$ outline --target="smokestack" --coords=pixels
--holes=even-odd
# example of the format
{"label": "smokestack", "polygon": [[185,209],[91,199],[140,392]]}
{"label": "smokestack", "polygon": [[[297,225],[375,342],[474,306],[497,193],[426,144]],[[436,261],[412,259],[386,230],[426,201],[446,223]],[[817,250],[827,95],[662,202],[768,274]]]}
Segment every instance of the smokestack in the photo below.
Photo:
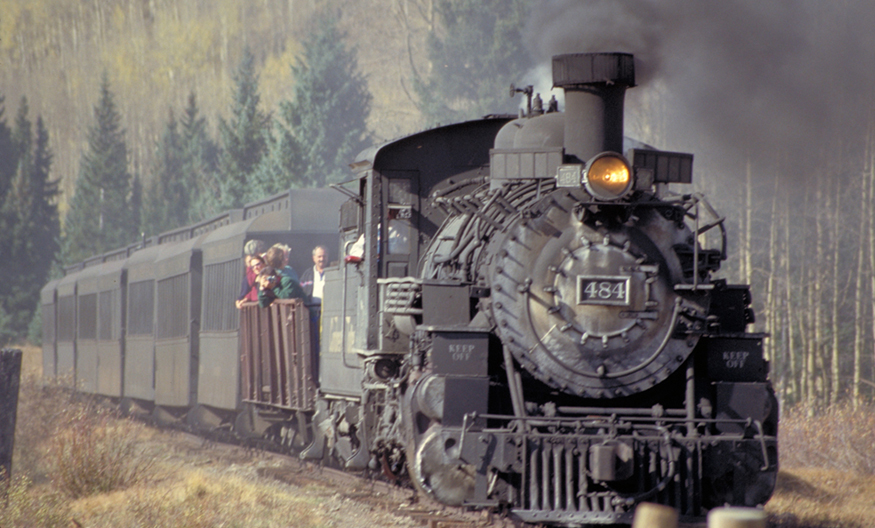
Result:
{"label": "smokestack", "polygon": [[581,161],[586,161],[600,152],[611,151],[622,153],[623,139],[624,97],[626,88],[635,86],[633,55],[624,53],[587,53],[558,55],[553,57],[553,84],[565,90],[565,119],[564,142],[566,156],[575,156]]}

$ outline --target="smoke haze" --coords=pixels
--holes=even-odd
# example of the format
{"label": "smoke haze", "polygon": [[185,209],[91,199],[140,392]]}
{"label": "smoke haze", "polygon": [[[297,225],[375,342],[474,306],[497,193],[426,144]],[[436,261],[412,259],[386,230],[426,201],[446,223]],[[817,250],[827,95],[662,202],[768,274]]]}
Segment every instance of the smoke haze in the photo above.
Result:
{"label": "smoke haze", "polygon": [[739,150],[758,158],[776,155],[801,161],[820,145],[857,139],[865,136],[875,77],[875,4],[861,1],[775,0],[686,1],[682,0],[556,0],[536,3],[526,32],[527,44],[535,58],[575,52],[627,52],[635,54],[637,87],[628,93],[629,111],[634,113],[638,93],[659,88],[667,101],[667,137],[641,138],[669,151],[703,146],[702,141],[720,145],[721,155],[737,155]]}

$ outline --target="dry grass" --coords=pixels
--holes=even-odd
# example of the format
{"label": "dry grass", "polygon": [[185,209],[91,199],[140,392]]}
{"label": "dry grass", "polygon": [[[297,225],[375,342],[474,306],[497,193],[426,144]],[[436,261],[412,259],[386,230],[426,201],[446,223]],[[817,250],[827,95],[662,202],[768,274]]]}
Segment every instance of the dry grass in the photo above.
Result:
{"label": "dry grass", "polygon": [[780,421],[780,440],[781,464],[786,467],[811,467],[856,472],[869,475],[875,475],[875,406],[862,406],[855,410],[850,404],[845,403],[837,406],[818,411],[804,406],[799,406],[785,412]]}
{"label": "dry grass", "polygon": [[116,493],[98,495],[78,501],[72,506],[72,517],[83,525],[91,527],[138,527],[171,526],[183,528],[203,528],[219,526],[260,527],[289,526],[314,527],[323,525],[323,518],[312,505],[294,497],[285,486],[255,480],[239,475],[217,474],[207,471],[183,471],[166,480]]}
{"label": "dry grass", "polygon": [[780,472],[776,493],[766,507],[774,526],[784,528],[870,528],[875,526],[875,479],[870,475],[862,475],[857,473],[813,468],[790,468]]}
{"label": "dry grass", "polygon": [[34,486],[30,479],[23,475],[16,475],[9,486],[6,504],[0,503],[0,526],[14,528],[46,528],[65,527],[69,526],[69,506],[65,497],[46,486]]}
{"label": "dry grass", "polygon": [[774,526],[785,528],[866,528],[875,527],[875,408],[868,406],[854,410],[850,405],[843,405],[818,412],[805,407],[790,409],[781,417],[779,445],[781,467],[776,492],[766,507]]}

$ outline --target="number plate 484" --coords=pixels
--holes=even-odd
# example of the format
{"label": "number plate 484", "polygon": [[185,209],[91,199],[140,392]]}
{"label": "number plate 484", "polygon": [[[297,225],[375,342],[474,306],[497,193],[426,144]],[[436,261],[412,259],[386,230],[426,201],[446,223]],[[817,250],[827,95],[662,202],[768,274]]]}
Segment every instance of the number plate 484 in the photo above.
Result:
{"label": "number plate 484", "polygon": [[578,276],[577,287],[577,304],[584,304],[611,305],[619,305],[623,306],[629,304],[629,287],[630,277],[606,276]]}

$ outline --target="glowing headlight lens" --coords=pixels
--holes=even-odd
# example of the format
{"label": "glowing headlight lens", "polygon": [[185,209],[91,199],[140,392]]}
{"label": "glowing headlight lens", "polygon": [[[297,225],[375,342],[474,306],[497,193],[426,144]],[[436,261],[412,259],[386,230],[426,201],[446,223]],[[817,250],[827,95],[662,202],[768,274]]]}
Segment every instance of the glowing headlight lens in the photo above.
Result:
{"label": "glowing headlight lens", "polygon": [[582,178],[586,189],[594,198],[602,200],[616,200],[625,196],[632,188],[632,180],[630,167],[623,157],[616,153],[606,152],[598,155],[588,162]]}

